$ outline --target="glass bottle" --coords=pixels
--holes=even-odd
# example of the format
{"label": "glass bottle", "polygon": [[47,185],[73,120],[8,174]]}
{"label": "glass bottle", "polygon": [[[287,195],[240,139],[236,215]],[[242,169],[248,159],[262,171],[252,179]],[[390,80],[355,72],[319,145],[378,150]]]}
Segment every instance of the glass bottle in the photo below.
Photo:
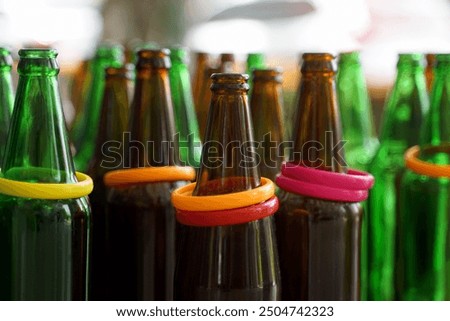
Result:
{"label": "glass bottle", "polygon": [[[108,246],[106,264],[109,268],[107,274],[109,287],[106,292],[109,300],[171,300],[173,296],[173,279],[175,260],[175,222],[174,209],[171,204],[170,194],[173,189],[182,186],[185,182],[162,182],[131,184],[107,188],[106,239]],[[138,52],[138,57],[135,90],[130,112],[130,134],[124,136],[124,145],[123,165],[124,169],[133,168],[174,166],[179,164],[177,141],[175,139],[175,123],[169,82],[170,54],[169,49],[155,50],[144,49]]]}
{"label": "glass bottle", "polygon": [[[75,199],[54,200],[25,198],[0,195],[0,226],[2,261],[0,268],[0,295],[3,300],[83,300],[87,298],[90,210],[87,197]],[[56,59],[57,53],[51,49],[23,49],[19,51],[20,60],[18,66],[19,79],[2,172],[5,178],[18,181],[41,183],[73,183],[77,181],[70,152],[59,91],[57,77],[59,70]]]}
{"label": "glass bottle", "polygon": [[[359,203],[341,202],[315,198],[292,193],[279,189],[280,209],[275,216],[277,225],[277,234],[282,280],[282,300],[359,300],[359,282],[360,236],[362,209]],[[335,91],[335,71],[334,56],[326,53],[304,53],[299,98],[296,115],[293,145],[289,161],[302,166],[330,172],[346,173],[347,169],[343,151],[340,116]]]}
{"label": "glass bottle", "polygon": [[181,48],[171,49],[171,58],[172,66],[169,72],[170,83],[175,117],[175,125],[179,140],[179,149],[180,159],[183,164],[194,167],[199,167],[201,148],[201,144],[197,119],[195,111],[190,83],[189,73],[187,65],[187,51]]}
{"label": "glass bottle", "polygon": [[91,300],[103,300],[108,296],[105,292],[108,287],[105,273],[109,268],[105,263],[105,253],[107,248],[105,231],[106,229],[106,221],[105,214],[107,197],[103,177],[108,171],[122,168],[121,145],[123,142],[123,136],[128,127],[128,123],[129,105],[130,101],[129,97],[132,90],[132,82],[134,70],[132,65],[128,64],[123,67],[109,67],[105,69],[105,88],[102,101],[99,128],[94,156],[89,165],[88,173],[94,181],[94,189],[90,196],[90,200],[93,216],[92,250],[91,269]]}
{"label": "glass bottle", "polygon": [[[343,129],[343,137],[346,142],[345,149],[347,163],[352,168],[367,171],[369,163],[373,158],[378,147],[379,143],[374,130],[372,110],[364,76],[360,60],[359,52],[340,53],[336,81],[337,94]],[[366,300],[367,296],[367,220],[365,216],[362,225],[361,277],[361,298]],[[366,217],[367,215],[367,209],[365,208]]]}
{"label": "glass bottle", "polygon": [[86,91],[86,99],[77,119],[76,118],[71,131],[71,138],[75,148],[76,152],[74,159],[76,169],[80,171],[86,171],[90,160],[93,156],[98,130],[102,100],[104,88],[105,68],[111,66],[118,67],[123,64],[124,57],[123,48],[118,45],[109,45],[101,45],[97,50],[95,56],[90,64],[88,72],[90,78],[90,82]]}
{"label": "glass bottle", "polygon": [[[206,69],[210,67],[210,58],[208,53],[202,52],[197,52],[195,55],[195,68],[193,77],[192,81],[193,85],[193,94],[194,104],[196,108],[199,106],[202,100],[202,96],[201,96],[203,89],[206,85],[208,78],[206,78]],[[200,133],[203,134],[203,132]]]}
{"label": "glass bottle", "polygon": [[[434,177],[414,172],[408,168],[402,178],[399,198],[398,261],[395,268],[396,284],[396,298],[402,300],[450,300],[450,284],[448,280],[448,257],[447,253],[450,245],[448,237],[448,228],[450,213],[450,179],[446,177]],[[426,122],[421,126],[420,160],[437,165],[450,165],[450,101],[449,97],[450,89],[450,54],[436,54],[436,61],[435,76],[431,93],[430,110],[426,118]]]}
{"label": "glass bottle", "polygon": [[254,87],[250,99],[250,107],[253,120],[255,141],[259,144],[257,151],[260,157],[260,167],[261,175],[274,181],[281,168],[281,163],[285,160],[283,148],[284,138],[283,108],[282,83],[282,72],[278,67],[273,69],[257,69],[253,71],[253,81]]}
{"label": "glass bottle", "polygon": [[404,160],[403,155],[407,148],[419,143],[419,130],[428,108],[428,100],[425,83],[423,60],[423,54],[400,54],[397,66],[397,77],[393,89],[388,98],[380,134],[380,145],[369,167],[369,171],[375,178],[375,184],[368,201],[368,276],[368,300],[394,300],[395,244],[397,212],[398,206],[397,201],[400,179],[404,170]]}
{"label": "glass bottle", "polygon": [[13,108],[14,98],[11,74],[12,65],[13,61],[10,52],[5,48],[0,48],[0,169],[2,166],[3,156],[6,143],[11,116]]}
{"label": "glass bottle", "polygon": [[[273,218],[269,216],[259,220],[236,225],[202,227],[183,225],[181,231],[181,238],[175,278],[175,300],[277,300],[280,295],[280,280],[274,231]],[[206,136],[206,142],[203,148],[202,161],[193,195],[198,196],[225,194],[253,189],[260,185],[260,172],[251,151],[239,148],[243,142],[253,142],[252,123],[247,101],[248,75],[221,73],[212,75],[212,97]],[[222,161],[217,163],[218,156]]]}

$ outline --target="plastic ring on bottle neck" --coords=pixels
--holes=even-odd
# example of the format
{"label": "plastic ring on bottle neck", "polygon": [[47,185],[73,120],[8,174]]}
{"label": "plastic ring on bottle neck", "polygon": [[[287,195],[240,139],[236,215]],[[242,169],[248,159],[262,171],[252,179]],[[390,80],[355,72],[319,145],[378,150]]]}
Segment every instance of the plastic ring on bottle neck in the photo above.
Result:
{"label": "plastic ring on bottle neck", "polygon": [[256,188],[240,192],[216,195],[200,196],[191,196],[196,184],[195,182],[179,188],[172,192],[172,203],[176,209],[186,211],[216,211],[240,208],[261,203],[273,197],[275,190],[275,185],[270,179],[262,177],[260,186]]}
{"label": "plastic ring on bottle neck", "polygon": [[336,173],[289,163],[283,163],[281,173],[277,176],[276,183],[280,188],[289,192],[310,197],[333,201],[348,202],[361,202],[368,198],[368,190],[374,185],[374,177],[368,173],[351,169],[346,173]]}
{"label": "plastic ring on bottle neck", "polygon": [[87,196],[93,191],[93,180],[87,175],[76,171],[76,175],[78,182],[74,183],[35,183],[18,181],[4,178],[0,178],[0,193],[11,196],[24,198],[58,200],[59,199],[75,199]]}
{"label": "plastic ring on bottle neck", "polygon": [[416,145],[410,148],[406,151],[404,156],[405,162],[406,167],[412,171],[418,174],[425,175],[430,177],[439,178],[450,178],[450,165],[443,165],[435,164],[421,160],[418,157],[420,153],[420,147]]}
{"label": "plastic ring on bottle neck", "polygon": [[165,166],[161,167],[149,167],[114,170],[109,172],[104,175],[104,182],[106,186],[111,187],[124,185],[139,184],[160,182],[183,181],[190,181],[194,180],[196,174],[195,169],[191,167],[173,166]]}
{"label": "plastic ring on bottle neck", "polygon": [[264,202],[250,206],[231,209],[212,211],[186,211],[177,209],[176,216],[178,222],[184,225],[200,227],[205,227],[222,226],[242,224],[262,219],[272,215],[278,210],[279,204],[277,196],[275,196]]}

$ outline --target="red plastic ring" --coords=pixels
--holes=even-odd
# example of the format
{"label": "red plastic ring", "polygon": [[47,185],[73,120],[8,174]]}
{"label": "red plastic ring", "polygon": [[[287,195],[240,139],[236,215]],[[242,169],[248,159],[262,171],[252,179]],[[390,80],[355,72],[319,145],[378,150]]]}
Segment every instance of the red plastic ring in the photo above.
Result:
{"label": "red plastic ring", "polygon": [[176,214],[177,221],[182,224],[190,226],[205,227],[236,225],[258,220],[274,214],[279,209],[279,202],[277,197],[273,195],[273,197],[264,202],[250,206],[232,209],[213,211],[186,211],[177,209]]}

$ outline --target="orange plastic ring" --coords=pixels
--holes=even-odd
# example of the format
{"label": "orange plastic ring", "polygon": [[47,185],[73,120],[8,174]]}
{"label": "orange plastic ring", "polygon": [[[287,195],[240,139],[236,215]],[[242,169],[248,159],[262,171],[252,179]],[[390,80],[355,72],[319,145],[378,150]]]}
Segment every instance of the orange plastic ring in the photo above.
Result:
{"label": "orange plastic ring", "polygon": [[187,211],[216,211],[239,208],[245,207],[261,203],[273,197],[275,190],[275,185],[270,179],[262,177],[260,186],[256,188],[240,192],[206,196],[191,196],[196,184],[196,183],[186,185],[173,191],[171,197],[172,203],[176,209]]}
{"label": "orange plastic ring", "polygon": [[407,150],[404,156],[406,167],[414,172],[418,174],[424,175],[437,178],[445,177],[450,178],[450,165],[442,165],[434,164],[420,160],[418,157],[420,153],[420,147],[416,145],[412,147]]}
{"label": "orange plastic ring", "polygon": [[134,168],[110,171],[104,175],[104,182],[106,186],[111,187],[123,185],[136,184],[160,182],[181,181],[191,181],[195,179],[195,169],[191,167],[173,166],[165,166],[163,167],[156,167]]}

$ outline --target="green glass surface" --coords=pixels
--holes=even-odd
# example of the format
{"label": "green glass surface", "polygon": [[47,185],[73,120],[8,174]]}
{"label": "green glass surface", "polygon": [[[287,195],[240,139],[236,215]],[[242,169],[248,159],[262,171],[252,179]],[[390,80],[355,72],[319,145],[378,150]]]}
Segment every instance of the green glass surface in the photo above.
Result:
{"label": "green glass surface", "polygon": [[13,108],[14,98],[12,82],[11,76],[12,62],[12,58],[9,50],[4,48],[0,48],[0,169],[3,161],[3,156],[6,143],[7,136],[10,123],[10,120]]}
{"label": "green glass surface", "polygon": [[435,58],[436,60],[436,66],[434,69],[434,79],[430,97],[430,111],[426,120],[426,125],[422,129],[421,145],[425,146],[429,145],[436,146],[443,143],[450,142],[450,54],[437,54]]}
{"label": "green glass surface", "polygon": [[[400,192],[398,262],[396,277],[397,298],[404,300],[450,300],[450,265],[448,261],[448,251],[450,244],[448,237],[448,221],[450,217],[450,182],[448,178],[435,178],[422,175],[407,170],[402,180]],[[437,54],[431,97],[430,109],[426,121],[421,128],[421,151],[419,157],[425,161],[440,165],[450,165],[450,75],[450,54]]]}
{"label": "green glass surface", "polygon": [[400,181],[404,168],[403,155],[407,148],[419,143],[419,129],[428,110],[428,99],[426,89],[422,54],[400,54],[397,66],[397,77],[392,91],[387,101],[384,113],[384,117],[380,135],[380,145],[373,160],[370,164],[368,170],[375,178],[375,183],[368,200],[368,275],[369,279],[368,300],[394,300],[395,241],[398,204],[397,200]]}
{"label": "green glass surface", "polygon": [[94,153],[96,140],[98,132],[98,126],[100,118],[102,100],[105,83],[105,68],[110,66],[115,67],[122,66],[124,59],[123,47],[109,44],[100,46],[97,50],[96,55],[90,63],[88,72],[91,81],[87,90],[86,97],[82,110],[75,121],[70,133],[72,142],[76,150],[76,154],[74,160],[76,169],[80,171],[86,171],[89,163]]}
{"label": "green glass surface", "polygon": [[[372,110],[362,67],[360,61],[360,57],[359,52],[340,53],[336,80],[337,94],[341,117],[343,132],[343,138],[346,142],[345,146],[346,160],[350,167],[361,170],[366,171],[369,163],[375,154],[379,144],[374,128]],[[361,300],[367,299],[367,286],[368,282],[367,277],[367,220],[366,216],[368,212],[366,201],[362,204],[365,208],[362,224],[361,247]]]}
{"label": "green glass surface", "polygon": [[[450,180],[446,178],[435,178],[422,175],[407,170],[402,180],[399,201],[398,255],[398,261],[396,267],[396,299],[405,300],[450,300],[450,267],[448,253],[450,242],[448,238],[448,222],[450,215]],[[424,160],[443,165],[450,165],[450,150],[447,145],[446,152],[440,152],[420,157]]]}
{"label": "green glass surface", "polygon": [[174,111],[175,125],[179,140],[179,153],[181,162],[189,166],[199,167],[202,146],[199,134],[199,129],[193,99],[189,71],[186,63],[187,55],[186,49],[178,48],[173,48],[170,55],[172,66],[169,71],[169,75],[172,99]]}
{"label": "green glass surface", "polygon": [[[90,210],[87,197],[77,199],[49,200],[14,197],[0,194],[0,251],[2,255],[2,262],[0,266],[0,300],[85,300],[87,296],[87,277]],[[18,66],[19,80],[7,143],[2,171],[3,176],[9,179],[29,182],[76,183],[74,167],[69,148],[57,79],[59,70],[56,60],[57,52],[51,49],[24,49],[19,51],[20,60]]]}

